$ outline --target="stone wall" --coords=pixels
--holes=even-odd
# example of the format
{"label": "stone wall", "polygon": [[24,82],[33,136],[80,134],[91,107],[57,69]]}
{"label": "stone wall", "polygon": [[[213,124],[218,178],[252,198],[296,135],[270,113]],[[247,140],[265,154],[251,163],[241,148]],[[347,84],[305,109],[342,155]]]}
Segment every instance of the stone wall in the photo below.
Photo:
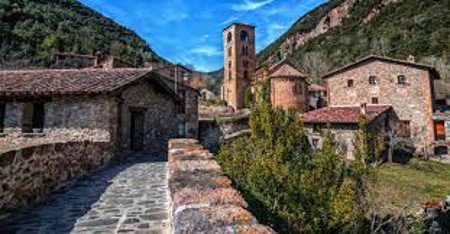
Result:
{"label": "stone wall", "polygon": [[0,148],[28,145],[33,145],[58,141],[82,141],[86,140],[93,141],[111,141],[111,127],[110,123],[112,114],[115,110],[113,99],[105,96],[94,97],[83,97],[61,98],[48,101],[44,104],[45,112],[44,128],[42,133],[34,134],[30,134],[22,133],[22,116],[25,102],[12,102],[6,103],[5,118],[5,126],[4,133],[0,138]]}
{"label": "stone wall", "polygon": [[[354,106],[363,103],[371,103],[373,98],[378,98],[379,104],[385,104],[392,105],[399,119],[410,121],[411,125],[411,135],[413,136],[416,147],[421,148],[428,142],[434,141],[433,110],[432,101],[433,97],[430,74],[427,70],[404,65],[378,61],[365,63],[332,76],[326,79],[330,106],[349,105]],[[397,84],[397,77],[404,74],[406,78],[406,85]],[[378,81],[378,85],[369,85],[369,76],[376,76]],[[354,84],[352,88],[347,87],[347,81],[353,79]]]}
{"label": "stone wall", "polygon": [[[298,78],[271,78],[271,98],[272,106],[279,107],[285,110],[296,110],[302,113],[309,109],[309,105],[307,85],[304,79]],[[299,93],[295,93],[294,89],[300,92]],[[295,86],[300,86],[300,90],[299,88]]]}
{"label": "stone wall", "polygon": [[71,180],[102,168],[109,163],[113,156],[113,148],[109,142],[66,142],[27,147],[19,149],[0,152],[0,215],[12,210],[25,206],[31,202],[39,200],[66,183]]}
{"label": "stone wall", "polygon": [[160,92],[154,85],[146,81],[143,81],[131,87],[130,87],[123,91],[121,98],[123,101],[121,109],[121,113],[120,145],[121,149],[130,150],[131,140],[131,110],[137,110],[142,111],[144,115],[144,121],[143,138],[144,150],[151,153],[158,152],[162,152],[167,150],[167,143],[169,139],[177,136],[177,124],[181,121],[177,116],[177,106],[176,101],[165,93]]}
{"label": "stone wall", "polygon": [[223,175],[220,165],[213,160],[213,155],[202,147],[196,140],[179,139],[169,141],[169,186],[171,191],[172,205],[172,213],[174,233],[276,233],[267,227],[260,224],[252,214],[246,210],[247,206],[246,202],[238,191],[233,189],[231,180]]}
{"label": "stone wall", "polygon": [[247,114],[242,116],[232,117],[213,118],[203,119],[199,120],[199,138],[200,142],[212,152],[217,152],[219,149],[221,141],[228,136],[232,135],[238,132],[249,129],[249,118]]}

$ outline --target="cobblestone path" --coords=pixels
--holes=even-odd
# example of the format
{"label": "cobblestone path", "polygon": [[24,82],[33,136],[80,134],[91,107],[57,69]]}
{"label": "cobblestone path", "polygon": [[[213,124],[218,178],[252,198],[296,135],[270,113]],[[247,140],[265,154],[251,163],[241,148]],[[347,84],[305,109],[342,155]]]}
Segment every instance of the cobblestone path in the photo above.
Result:
{"label": "cobblestone path", "polygon": [[14,214],[5,220],[0,220],[0,233],[146,233],[157,234],[170,232],[168,183],[167,172],[167,164],[163,157],[145,156],[140,156],[130,162],[122,165],[117,165],[77,180],[55,192],[44,201]]}

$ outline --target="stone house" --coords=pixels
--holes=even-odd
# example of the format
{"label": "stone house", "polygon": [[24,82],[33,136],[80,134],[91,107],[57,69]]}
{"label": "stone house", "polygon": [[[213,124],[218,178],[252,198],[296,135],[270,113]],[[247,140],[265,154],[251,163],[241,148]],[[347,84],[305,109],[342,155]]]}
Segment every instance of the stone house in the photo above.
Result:
{"label": "stone house", "polygon": [[157,73],[147,69],[81,69],[66,70],[0,71],[0,147],[8,147],[27,144],[38,144],[63,141],[109,141],[120,151],[135,151],[158,152],[166,150],[167,139],[175,137],[197,136],[196,122],[197,116],[188,116],[186,111],[182,111],[180,106],[190,109],[197,108],[191,106],[197,102],[183,103],[184,99],[164,82],[165,78]]}
{"label": "stone house", "polygon": [[387,130],[398,121],[394,111],[392,107],[388,105],[369,105],[363,104],[360,106],[339,106],[327,107],[305,113],[300,115],[300,119],[303,123],[308,133],[308,137],[311,145],[314,149],[321,149],[323,142],[323,131],[329,127],[329,129],[334,136],[338,152],[350,159],[354,159],[353,155],[354,151],[354,144],[359,128],[359,122],[363,116],[368,122],[368,130],[372,132],[381,133]]}
{"label": "stone house", "polygon": [[261,67],[256,71],[255,80],[252,85],[252,90],[256,98],[257,98],[260,89],[267,79],[270,79],[270,99],[272,106],[280,108],[284,110],[295,110],[302,113],[308,111],[310,107],[309,91],[308,89],[309,85],[307,81],[308,74],[305,73],[296,68],[293,64],[286,60],[282,60],[275,64],[268,66],[268,65]]}
{"label": "stone house", "polygon": [[329,106],[340,106],[344,105],[351,106],[358,105],[364,103],[387,105],[391,106],[400,120],[400,128],[407,136],[411,137],[417,150],[421,151],[428,148],[435,140],[433,114],[433,104],[434,96],[433,81],[440,78],[433,67],[427,65],[416,63],[411,60],[408,61],[376,56],[369,56],[348,65],[344,67],[331,72],[323,77],[326,82]]}
{"label": "stone house", "polygon": [[309,76],[295,68],[296,67],[286,60],[283,60],[271,68],[270,77],[270,88],[271,100],[272,106],[280,108],[284,110],[294,110],[298,111],[302,113],[308,111],[309,109],[308,82],[307,84],[306,78]]}

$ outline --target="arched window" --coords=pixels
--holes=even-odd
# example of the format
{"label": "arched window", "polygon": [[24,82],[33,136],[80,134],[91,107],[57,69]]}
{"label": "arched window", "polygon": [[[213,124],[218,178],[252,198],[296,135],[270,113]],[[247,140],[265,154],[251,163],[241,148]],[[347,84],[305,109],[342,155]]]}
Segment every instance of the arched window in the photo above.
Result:
{"label": "arched window", "polygon": [[230,43],[232,40],[232,36],[231,32],[228,32],[227,37],[227,43]]}
{"label": "arched window", "polygon": [[232,47],[229,47],[228,50],[228,57],[231,57],[232,55]]}
{"label": "arched window", "polygon": [[249,41],[249,37],[247,32],[243,30],[243,31],[240,32],[240,37],[241,41],[247,42]]}
{"label": "arched window", "polygon": [[376,76],[370,76],[369,79],[369,84],[374,86],[378,84],[378,80]]}

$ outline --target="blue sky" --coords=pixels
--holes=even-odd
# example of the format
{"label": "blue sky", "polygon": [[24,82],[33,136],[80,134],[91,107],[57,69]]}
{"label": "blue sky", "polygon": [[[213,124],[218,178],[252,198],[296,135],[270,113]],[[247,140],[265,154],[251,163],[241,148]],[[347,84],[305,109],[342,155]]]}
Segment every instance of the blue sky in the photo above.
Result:
{"label": "blue sky", "polygon": [[173,62],[191,64],[199,71],[212,71],[223,67],[222,44],[222,31],[230,22],[239,22],[252,24],[256,26],[256,47],[258,51],[268,45],[284,32],[301,16],[326,1],[324,0],[80,0],[80,1],[125,26],[133,30],[143,37],[158,54]]}

